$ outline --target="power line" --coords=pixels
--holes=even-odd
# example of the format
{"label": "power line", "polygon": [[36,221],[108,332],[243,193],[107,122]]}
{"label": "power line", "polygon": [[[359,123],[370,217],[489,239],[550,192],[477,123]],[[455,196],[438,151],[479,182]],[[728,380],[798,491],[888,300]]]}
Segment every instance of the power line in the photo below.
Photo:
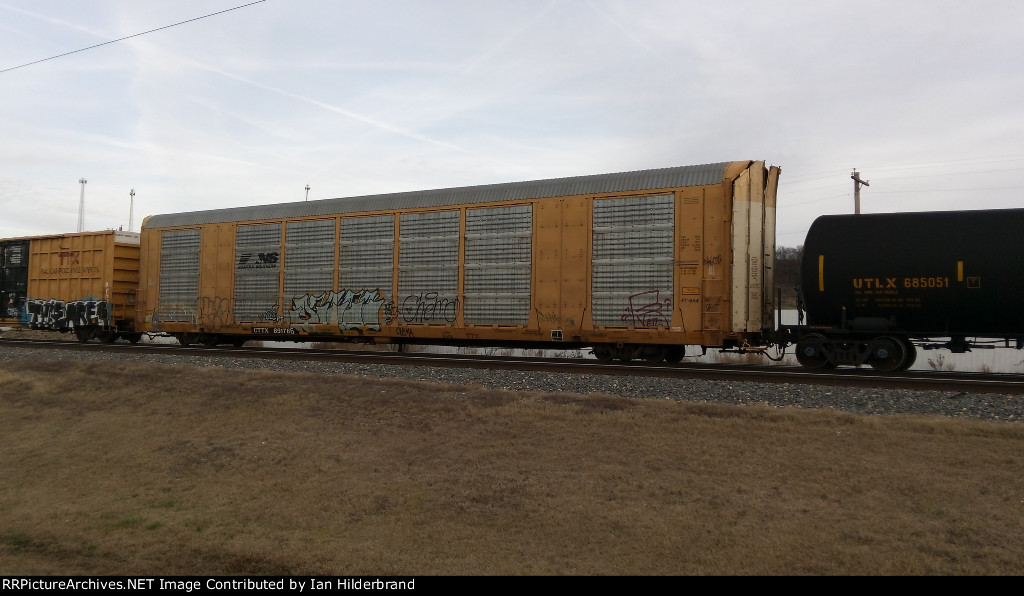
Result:
{"label": "power line", "polygon": [[969,158],[961,159],[918,163],[900,164],[882,164],[871,166],[874,169],[893,169],[902,170],[926,168],[946,167],[952,165],[973,166],[1012,162],[1020,161],[1024,156],[1017,155],[1015,156],[996,156]]}
{"label": "power line", "polygon": [[873,194],[890,194],[919,193],[926,192],[930,193],[947,192],[970,192],[983,191],[1006,190],[1018,190],[1023,187],[1017,186],[1003,186],[1001,187],[986,187],[964,188],[952,188],[926,189],[881,191],[873,191]]}
{"label": "power line", "polygon": [[122,41],[154,32],[210,17],[247,7],[267,0],[257,0],[247,4],[224,10],[154,29],[98,44],[77,50],[57,55],[1,70],[0,74],[13,70],[51,60],[69,55]]}
{"label": "power line", "polygon": [[[950,165],[956,165],[968,167],[983,165],[1013,162],[1018,162],[1024,159],[1024,155],[1004,155],[995,156],[968,158],[953,160],[920,163],[900,164],[876,164],[869,167],[873,170],[887,170],[894,171],[928,168],[944,168]],[[787,181],[798,181],[803,183],[829,179],[833,177],[843,177],[846,170],[836,169],[807,172],[800,174],[784,174]],[[989,172],[1007,171],[1004,169],[998,170],[985,170]],[[935,174],[938,175],[958,175],[962,173],[953,173],[951,174]],[[966,175],[973,172],[961,172]]]}
{"label": "power line", "polygon": [[[963,176],[969,176],[994,173],[1007,173],[1024,169],[1024,168],[1007,168],[995,170],[980,170],[956,172],[945,172],[914,176],[900,175],[892,170],[899,166],[879,166],[880,169],[889,169],[890,171],[874,177],[879,181],[897,183],[908,180],[927,178],[932,179],[940,177]],[[802,186],[821,178],[794,181],[790,178],[787,178],[786,194],[791,196],[796,194],[821,191],[820,190],[837,188],[845,184],[840,179],[833,183],[815,186]],[[946,189],[942,190],[962,190],[966,191],[977,190],[998,190],[1018,187],[998,187],[996,188],[978,188]],[[879,192],[905,192],[903,191],[875,191]]]}

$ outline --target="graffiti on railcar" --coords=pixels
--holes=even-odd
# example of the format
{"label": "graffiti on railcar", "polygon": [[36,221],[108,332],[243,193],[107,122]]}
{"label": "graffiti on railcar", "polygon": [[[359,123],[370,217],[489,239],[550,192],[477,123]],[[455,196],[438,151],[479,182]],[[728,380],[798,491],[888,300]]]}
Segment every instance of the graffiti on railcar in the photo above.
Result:
{"label": "graffiti on railcar", "polygon": [[339,324],[342,330],[349,329],[364,328],[377,331],[381,331],[380,314],[384,307],[385,301],[379,290],[361,290],[357,292],[346,290],[342,292],[342,299],[339,304]]}
{"label": "graffiti on railcar", "polygon": [[276,302],[273,306],[267,309],[258,315],[258,320],[269,321],[273,322],[281,320],[284,317],[278,316],[278,306],[279,306]]}
{"label": "graffiti on railcar", "polygon": [[647,328],[668,327],[670,322],[665,313],[672,313],[672,298],[660,299],[660,290],[649,290],[628,296],[628,304],[620,320],[632,326],[639,328]]}
{"label": "graffiti on railcar", "polygon": [[405,296],[400,313],[404,322],[411,323],[454,323],[457,317],[460,301],[456,298],[450,298],[442,295],[438,292],[424,292]]}
{"label": "graffiti on railcar", "polygon": [[358,290],[344,289],[338,292],[328,291],[318,294],[311,293],[292,298],[290,302],[289,317],[293,323],[298,323],[298,327],[305,331],[311,331],[315,325],[336,325],[341,330],[364,329],[381,331],[380,315],[385,305],[385,301],[379,289],[369,290],[362,289]]}
{"label": "graffiti on railcar", "polygon": [[197,319],[197,309],[195,303],[190,304],[174,302],[167,302],[165,303],[159,303],[154,310],[152,321],[155,326],[159,329],[159,323],[164,322],[188,322],[195,323]]}
{"label": "graffiti on railcar", "polygon": [[382,311],[384,322],[385,324],[390,325],[398,319],[398,307],[394,300],[387,300],[382,307]]}
{"label": "graffiti on railcar", "polygon": [[215,329],[229,325],[233,322],[233,307],[229,298],[217,297],[208,297],[204,296],[197,299],[196,307],[197,317],[197,324],[206,329]]}
{"label": "graffiti on railcar", "polygon": [[292,323],[299,323],[298,328],[304,331],[310,331],[317,325],[326,325],[331,323],[331,319],[335,306],[335,294],[332,290],[319,294],[309,293],[291,298],[288,315]]}
{"label": "graffiti on railcar", "polygon": [[29,299],[24,303],[29,327],[35,329],[66,331],[80,326],[97,325],[105,326],[109,323],[110,313],[109,303],[103,300],[87,299],[68,302],[55,299]]}
{"label": "graffiti on railcar", "polygon": [[547,312],[543,312],[536,308],[535,310],[539,322],[556,327],[567,327],[574,328],[576,324],[574,317],[564,318],[559,313],[551,311]]}

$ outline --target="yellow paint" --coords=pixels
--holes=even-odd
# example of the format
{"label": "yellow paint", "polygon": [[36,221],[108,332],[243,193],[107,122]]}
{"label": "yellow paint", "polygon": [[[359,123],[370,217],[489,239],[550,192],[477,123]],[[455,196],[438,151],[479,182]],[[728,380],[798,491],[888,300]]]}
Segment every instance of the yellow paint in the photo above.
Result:
{"label": "yellow paint", "polygon": [[957,261],[957,278],[960,282],[964,281],[964,266],[963,261]]}
{"label": "yellow paint", "polygon": [[818,262],[818,274],[819,278],[818,283],[820,293],[825,291],[824,284],[824,255],[819,255]]}

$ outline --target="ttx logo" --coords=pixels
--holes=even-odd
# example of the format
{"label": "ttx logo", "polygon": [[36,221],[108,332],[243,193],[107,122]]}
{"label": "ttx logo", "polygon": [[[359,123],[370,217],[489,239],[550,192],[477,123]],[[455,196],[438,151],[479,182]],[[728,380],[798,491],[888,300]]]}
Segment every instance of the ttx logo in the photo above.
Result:
{"label": "ttx logo", "polygon": [[59,254],[60,266],[67,266],[77,264],[79,264],[80,251],[60,251]]}

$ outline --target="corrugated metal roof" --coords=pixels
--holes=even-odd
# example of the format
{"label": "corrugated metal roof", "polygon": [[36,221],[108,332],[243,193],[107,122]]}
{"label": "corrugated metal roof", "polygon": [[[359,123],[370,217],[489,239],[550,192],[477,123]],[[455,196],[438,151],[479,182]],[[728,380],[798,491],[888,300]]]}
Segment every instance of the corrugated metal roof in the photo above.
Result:
{"label": "corrugated metal roof", "polygon": [[120,230],[98,230],[96,231],[75,232],[59,234],[52,234],[29,236],[6,238],[0,238],[0,241],[18,240],[22,241],[57,238],[66,238],[84,236],[101,236],[113,234],[115,243],[140,244],[140,233],[136,232],[127,232]]}
{"label": "corrugated metal roof", "polygon": [[150,216],[142,226],[146,228],[157,228],[248,221],[275,220],[304,217],[327,216],[343,213],[423,208],[474,203],[499,202],[565,196],[696,186],[722,183],[729,161],[712,164],[685,166],[627,172],[497,184],[330,199]]}

